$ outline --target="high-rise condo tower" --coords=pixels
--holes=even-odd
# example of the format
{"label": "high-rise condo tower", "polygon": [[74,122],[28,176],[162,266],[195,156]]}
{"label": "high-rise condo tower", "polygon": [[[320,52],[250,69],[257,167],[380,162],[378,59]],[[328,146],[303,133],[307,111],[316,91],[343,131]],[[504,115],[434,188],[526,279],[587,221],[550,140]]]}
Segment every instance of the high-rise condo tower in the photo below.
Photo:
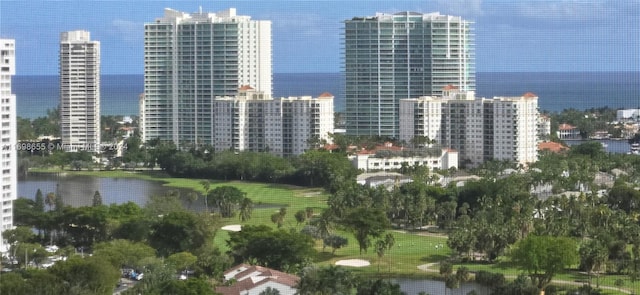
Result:
{"label": "high-rise condo tower", "polygon": [[445,86],[454,85],[463,91],[475,91],[475,62],[474,37],[471,23],[459,17],[443,15],[436,13],[425,14],[412,12],[403,12],[394,14],[378,14],[372,17],[357,17],[345,21],[344,48],[344,67],[346,78],[346,119],[347,133],[353,135],[373,135],[399,137],[399,99],[430,95],[440,95]]}
{"label": "high-rise condo tower", "polygon": [[251,20],[249,16],[236,16],[236,10],[232,8],[221,12],[211,13],[196,12],[191,14],[165,8],[165,15],[154,22],[145,24],[144,60],[145,64],[143,110],[141,110],[143,126],[142,132],[144,142],[155,139],[171,141],[180,146],[189,145],[212,144],[213,127],[212,101],[218,96],[233,96],[238,94],[238,89],[247,85],[270,96],[272,88],[271,22]]}
{"label": "high-rise condo tower", "polygon": [[60,104],[61,141],[65,149],[72,151],[82,150],[99,151],[100,141],[100,41],[91,41],[89,32],[80,30],[61,33],[59,54]]}
{"label": "high-rise condo tower", "polygon": [[8,250],[9,246],[2,237],[2,232],[13,228],[13,206],[12,202],[17,198],[17,144],[16,107],[16,97],[12,92],[12,78],[15,74],[15,41],[11,39],[0,39],[0,138],[1,144],[0,153],[1,157],[0,162],[0,166],[2,181],[0,192],[0,253],[4,253]]}

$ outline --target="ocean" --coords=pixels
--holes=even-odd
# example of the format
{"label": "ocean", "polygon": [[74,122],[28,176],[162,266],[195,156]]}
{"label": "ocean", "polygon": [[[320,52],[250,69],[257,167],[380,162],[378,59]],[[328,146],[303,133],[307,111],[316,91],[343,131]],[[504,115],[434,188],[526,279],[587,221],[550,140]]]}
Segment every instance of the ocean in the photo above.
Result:
{"label": "ocean", "polygon": [[[476,97],[519,96],[527,92],[532,92],[538,95],[540,109],[553,112],[559,112],[570,107],[581,110],[607,106],[611,108],[640,108],[640,72],[578,72],[546,73],[533,72],[529,73],[476,73]],[[324,92],[332,93],[335,97],[335,111],[343,111],[345,107],[343,73],[281,73],[273,75],[273,87],[274,97],[311,95],[315,97]],[[13,80],[13,92],[17,97],[17,116],[32,119],[46,114],[47,109],[57,108],[59,100],[58,76],[21,76],[17,75]],[[143,91],[143,75],[103,75],[101,88],[101,114],[106,115],[137,115],[139,110],[138,97]]]}

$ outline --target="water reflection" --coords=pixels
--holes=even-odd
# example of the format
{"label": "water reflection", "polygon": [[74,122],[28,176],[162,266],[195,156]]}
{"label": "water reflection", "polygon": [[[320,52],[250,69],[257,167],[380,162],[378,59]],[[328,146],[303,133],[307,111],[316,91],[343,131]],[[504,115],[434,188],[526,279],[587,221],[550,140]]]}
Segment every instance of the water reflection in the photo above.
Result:
{"label": "water reflection", "polygon": [[145,205],[150,196],[157,195],[163,195],[173,189],[164,186],[159,182],[129,178],[107,178],[88,176],[53,174],[32,174],[18,180],[18,196],[31,199],[34,199],[38,189],[40,189],[45,197],[48,192],[53,192],[62,197],[65,204],[75,207],[92,205],[93,196],[97,190],[100,192],[104,204],[119,204],[131,201],[141,206]]}
{"label": "water reflection", "polygon": [[424,293],[433,295],[438,294],[465,295],[474,290],[476,294],[481,295],[490,294],[490,290],[487,288],[478,284],[470,282],[460,284],[459,288],[453,289],[446,289],[443,281],[423,279],[406,279],[398,278],[392,280],[400,285],[402,291],[409,295],[417,295],[421,292],[426,292]]}

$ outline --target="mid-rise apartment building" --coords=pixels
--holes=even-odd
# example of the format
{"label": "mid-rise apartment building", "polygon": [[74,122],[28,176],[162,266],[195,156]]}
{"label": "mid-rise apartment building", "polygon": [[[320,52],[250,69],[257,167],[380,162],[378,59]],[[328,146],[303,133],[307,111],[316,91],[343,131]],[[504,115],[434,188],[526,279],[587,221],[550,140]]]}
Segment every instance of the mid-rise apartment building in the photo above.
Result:
{"label": "mid-rise apartment building", "polygon": [[91,151],[99,151],[100,141],[100,41],[91,41],[89,31],[79,31],[61,32],[59,57],[60,85],[60,108],[61,140],[66,149],[72,150],[87,149]]}
{"label": "mid-rise apartment building", "polygon": [[11,39],[0,39],[0,140],[2,148],[0,150],[0,168],[2,180],[0,203],[0,253],[4,253],[8,250],[9,246],[2,237],[2,232],[13,228],[13,206],[12,202],[17,199],[17,152],[16,145],[17,141],[16,110],[16,97],[12,92],[12,78],[15,74],[15,58],[16,54],[15,45],[15,41]]}
{"label": "mid-rise apartment building", "polygon": [[402,12],[394,14],[379,13],[370,17],[355,17],[345,22],[344,46],[346,117],[347,135],[373,135],[399,137],[399,99],[441,94],[444,87],[448,85],[456,85],[463,91],[475,91],[475,59],[474,38],[472,23],[459,17],[429,13]]}
{"label": "mid-rise apartment building", "polygon": [[[538,99],[535,94],[527,93],[520,97],[495,97],[491,99],[481,98],[476,99],[473,92],[461,92],[454,88],[448,86],[443,95],[439,97],[422,97],[401,100],[400,107],[401,121],[400,139],[408,143],[416,136],[426,136],[437,141],[440,145],[451,148],[459,152],[460,166],[476,166],[486,161],[493,160],[501,160],[512,161],[524,164],[537,161],[538,123]],[[440,110],[434,110],[439,106]]]}
{"label": "mid-rise apartment building", "polygon": [[273,98],[268,94],[257,91],[245,85],[236,97],[218,97],[213,102],[212,114],[214,131],[213,136],[213,145],[216,151],[228,150],[269,152],[276,155],[284,156],[299,155],[311,148],[310,144],[315,140],[327,142],[331,141],[330,135],[333,131],[333,95],[324,93],[315,98],[310,96]]}
{"label": "mid-rise apartment building", "polygon": [[252,20],[249,16],[236,15],[235,7],[224,11],[213,13],[202,12],[188,13],[166,8],[163,17],[145,25],[144,58],[145,63],[144,84],[144,95],[141,112],[143,141],[154,139],[174,141],[177,145],[190,144],[213,144],[213,127],[212,106],[214,98],[218,96],[236,96],[241,85],[249,85],[256,90],[271,95],[272,88],[271,21]]}

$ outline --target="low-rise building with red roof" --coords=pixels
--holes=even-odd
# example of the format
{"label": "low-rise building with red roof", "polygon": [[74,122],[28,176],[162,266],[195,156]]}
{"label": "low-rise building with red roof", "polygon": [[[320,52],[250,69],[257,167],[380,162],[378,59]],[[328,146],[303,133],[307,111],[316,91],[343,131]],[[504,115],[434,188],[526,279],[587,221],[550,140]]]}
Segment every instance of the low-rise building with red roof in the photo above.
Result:
{"label": "low-rise building with red roof", "polygon": [[559,125],[557,134],[559,139],[564,140],[574,140],[581,139],[580,132],[580,130],[575,126],[568,124],[564,123]]}
{"label": "low-rise building with red roof", "polygon": [[559,153],[568,150],[568,147],[556,142],[552,142],[548,141],[549,142],[540,142],[538,145],[538,151],[550,151],[555,153]]}
{"label": "low-rise building with red roof", "polygon": [[300,279],[298,276],[271,269],[265,267],[246,264],[240,264],[224,272],[224,278],[225,282],[236,281],[228,286],[218,286],[215,291],[220,294],[225,295],[257,295],[269,288],[278,290],[280,294],[296,294],[296,285]]}

